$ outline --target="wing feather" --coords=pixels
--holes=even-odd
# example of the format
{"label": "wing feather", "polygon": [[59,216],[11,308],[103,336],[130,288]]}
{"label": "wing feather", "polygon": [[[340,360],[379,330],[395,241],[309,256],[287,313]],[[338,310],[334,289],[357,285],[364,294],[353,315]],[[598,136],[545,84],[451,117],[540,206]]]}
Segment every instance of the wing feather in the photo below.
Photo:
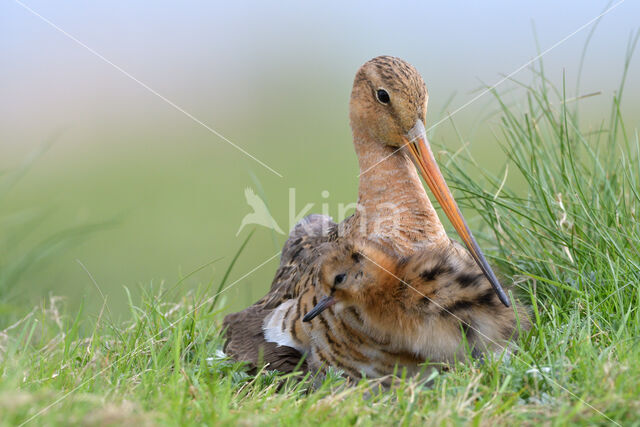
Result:
{"label": "wing feather", "polygon": [[[307,276],[315,273],[315,260],[322,250],[323,244],[335,240],[337,236],[337,225],[327,216],[314,214],[306,217],[293,228],[282,250],[281,261],[268,294],[256,303],[239,312],[227,315],[224,320],[224,326],[226,333],[224,351],[237,360],[249,362],[254,368],[264,362],[271,368],[290,373],[298,365],[304,354],[292,347],[278,345],[265,340],[263,326],[265,318],[279,305],[302,294],[306,288],[313,285],[314,281]],[[303,362],[299,369],[306,371],[306,363]]]}
{"label": "wing feather", "polygon": [[270,291],[261,301],[265,307],[271,309],[276,307],[285,300],[296,297],[302,293],[309,282],[304,280],[305,273],[310,273],[309,269],[315,265],[315,261],[320,254],[325,243],[333,241],[337,238],[337,224],[328,216],[316,214],[312,214],[300,221],[292,230],[283,248],[279,267],[272,282]]}

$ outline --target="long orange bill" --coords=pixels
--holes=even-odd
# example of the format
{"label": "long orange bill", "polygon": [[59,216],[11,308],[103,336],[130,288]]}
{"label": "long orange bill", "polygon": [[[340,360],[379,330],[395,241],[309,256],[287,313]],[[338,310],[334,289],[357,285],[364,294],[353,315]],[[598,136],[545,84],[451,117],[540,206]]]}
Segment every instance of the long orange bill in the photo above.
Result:
{"label": "long orange bill", "polygon": [[471,232],[452,195],[436,162],[426,137],[426,133],[423,122],[419,119],[415,125],[405,137],[405,141],[416,164],[429,187],[457,232],[469,250],[471,254],[491,284],[502,303],[506,306],[510,307],[510,302],[499,282],[484,256]]}

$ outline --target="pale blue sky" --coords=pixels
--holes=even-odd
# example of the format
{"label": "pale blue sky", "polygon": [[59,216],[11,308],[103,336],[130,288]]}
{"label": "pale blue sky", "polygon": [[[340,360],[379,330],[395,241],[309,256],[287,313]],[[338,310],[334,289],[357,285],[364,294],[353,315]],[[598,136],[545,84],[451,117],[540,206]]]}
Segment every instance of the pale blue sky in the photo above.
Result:
{"label": "pale blue sky", "polygon": [[[532,26],[534,21],[542,49],[548,48],[605,10],[605,1],[558,1],[514,2],[503,1],[397,2],[323,2],[322,8],[296,2],[192,2],[72,1],[60,2],[25,0],[30,7],[163,94],[194,111],[202,111],[227,121],[250,110],[268,110],[275,90],[301,93],[306,85],[322,91],[334,89],[345,105],[353,72],[363,61],[380,54],[393,54],[411,61],[422,73],[430,89],[432,110],[439,110],[452,93],[457,92],[452,109],[472,98],[481,81],[492,84],[536,55]],[[13,1],[0,1],[0,120],[2,140],[35,139],[60,126],[101,116],[119,123],[132,114],[140,122],[139,112],[166,108],[161,102]],[[603,19],[589,49],[583,81],[584,92],[609,91],[617,86],[628,35],[640,25],[640,0],[626,0]],[[570,81],[575,77],[580,52],[590,28],[585,29],[544,57],[551,77],[559,82],[564,68]],[[628,92],[638,93],[638,82],[632,78]]]}

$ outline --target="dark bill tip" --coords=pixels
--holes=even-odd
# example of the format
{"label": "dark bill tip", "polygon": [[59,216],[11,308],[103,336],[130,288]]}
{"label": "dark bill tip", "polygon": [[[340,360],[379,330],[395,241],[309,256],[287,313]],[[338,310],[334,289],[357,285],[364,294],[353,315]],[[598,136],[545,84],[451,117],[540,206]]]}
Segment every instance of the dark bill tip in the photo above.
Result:
{"label": "dark bill tip", "polygon": [[505,306],[510,307],[510,302],[489,264],[486,260],[464,218],[438,166],[427,139],[424,124],[418,119],[415,125],[405,137],[409,151],[416,165],[436,199],[451,222],[456,231],[466,245],[474,259],[483,272],[501,301]]}
{"label": "dark bill tip", "polygon": [[303,322],[309,322],[321,313],[327,308],[335,303],[335,299],[331,296],[328,296],[321,299],[316,306],[303,317]]}

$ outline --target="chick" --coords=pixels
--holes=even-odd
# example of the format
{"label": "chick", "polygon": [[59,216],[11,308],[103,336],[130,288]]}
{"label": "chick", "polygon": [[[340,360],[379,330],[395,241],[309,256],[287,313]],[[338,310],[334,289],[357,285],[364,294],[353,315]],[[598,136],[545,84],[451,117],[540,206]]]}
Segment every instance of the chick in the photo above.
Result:
{"label": "chick", "polygon": [[502,353],[519,334],[530,327],[527,310],[515,300],[510,309],[501,303],[488,280],[466,250],[456,244],[421,250],[408,257],[399,257],[370,241],[334,243],[325,251],[320,263],[319,279],[316,285],[313,308],[304,315],[305,330],[310,339],[309,363],[311,367],[333,366],[341,369],[349,376],[356,379],[362,376],[379,377],[397,372],[398,367],[405,368],[410,372],[418,372],[422,364],[448,365],[456,361],[465,361],[470,357],[480,359],[489,353]]}

